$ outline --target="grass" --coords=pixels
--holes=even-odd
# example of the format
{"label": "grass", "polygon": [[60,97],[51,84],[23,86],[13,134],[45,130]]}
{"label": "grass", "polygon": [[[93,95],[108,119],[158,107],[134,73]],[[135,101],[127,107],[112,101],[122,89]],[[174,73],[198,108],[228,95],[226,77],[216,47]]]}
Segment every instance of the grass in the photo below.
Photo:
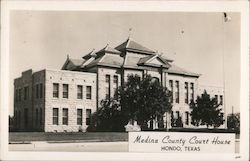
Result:
{"label": "grass", "polygon": [[9,135],[9,142],[13,142],[32,141],[49,141],[47,142],[56,141],[73,141],[71,140],[78,141],[92,141],[90,140],[103,142],[122,141],[128,141],[128,133],[124,132],[93,132],[79,133],[81,132],[75,133],[56,133],[38,132],[10,132]]}

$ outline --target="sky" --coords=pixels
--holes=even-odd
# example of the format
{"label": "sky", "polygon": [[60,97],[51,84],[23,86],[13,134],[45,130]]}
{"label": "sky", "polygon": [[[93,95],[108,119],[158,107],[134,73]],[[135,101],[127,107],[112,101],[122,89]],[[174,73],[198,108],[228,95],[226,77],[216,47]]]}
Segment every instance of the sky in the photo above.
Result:
{"label": "sky", "polygon": [[[102,48],[108,44],[112,47],[116,47],[127,39],[129,34],[133,40],[151,49],[163,52],[165,56],[174,59],[175,64],[188,70],[202,75],[199,79],[199,84],[203,85],[223,87],[225,78],[225,98],[227,111],[232,111],[232,105],[234,108],[234,112],[239,112],[240,84],[240,13],[227,13],[232,20],[228,22],[223,22],[223,13],[209,12],[196,13],[188,12],[112,12],[82,11],[11,11],[10,18],[10,90],[11,94],[10,99],[10,115],[13,115],[13,95],[14,91],[13,79],[21,76],[21,72],[30,69],[34,71],[38,71],[46,68],[51,69],[61,69],[67,57],[79,59],[94,48],[97,50]],[[131,32],[128,31],[132,28]]]}

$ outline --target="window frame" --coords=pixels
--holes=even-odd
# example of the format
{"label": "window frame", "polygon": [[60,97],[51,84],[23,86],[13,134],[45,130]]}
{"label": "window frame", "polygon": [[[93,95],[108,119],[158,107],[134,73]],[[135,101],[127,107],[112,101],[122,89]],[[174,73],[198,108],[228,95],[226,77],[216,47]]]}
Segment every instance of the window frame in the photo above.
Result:
{"label": "window frame", "polygon": [[[59,98],[59,83],[53,83],[53,92],[52,95],[53,93],[53,98]],[[56,90],[55,88],[56,86]]]}
{"label": "window frame", "polygon": [[[77,99],[83,99],[83,86],[81,85],[77,85]],[[80,94],[79,92],[79,88],[81,88],[80,90]],[[79,96],[80,96],[80,97],[79,98]]]}
{"label": "window frame", "polygon": [[[59,125],[59,108],[54,108],[52,109],[52,125]],[[57,112],[55,113],[55,112]],[[56,115],[55,115],[56,114]]]}
{"label": "window frame", "polygon": [[[69,98],[69,84],[63,84],[63,89],[62,94],[63,92],[62,97],[62,98],[66,98],[65,99]],[[66,88],[65,89],[65,87],[66,87]]]}
{"label": "window frame", "polygon": [[[83,119],[83,109],[77,109],[77,125],[82,125]],[[80,116],[79,114],[80,112]]]}
{"label": "window frame", "polygon": [[91,100],[92,98],[92,86],[86,86],[86,99]]}
{"label": "window frame", "polygon": [[[69,112],[68,108],[63,108],[62,111],[62,125],[68,125],[69,119],[69,114],[68,110]],[[66,114],[66,115],[65,116],[65,114]]]}

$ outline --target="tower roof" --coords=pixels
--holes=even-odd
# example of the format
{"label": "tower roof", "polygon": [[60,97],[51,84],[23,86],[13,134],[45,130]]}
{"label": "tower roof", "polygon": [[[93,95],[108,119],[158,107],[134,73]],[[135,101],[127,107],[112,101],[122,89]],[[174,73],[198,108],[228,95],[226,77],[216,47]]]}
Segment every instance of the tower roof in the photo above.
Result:
{"label": "tower roof", "polygon": [[141,52],[139,53],[152,54],[156,52],[152,50],[147,48],[148,47],[145,47],[142,45],[132,40],[130,39],[132,38],[128,38],[126,41],[119,45],[114,49],[116,49],[120,51],[124,51],[124,50],[128,51]]}

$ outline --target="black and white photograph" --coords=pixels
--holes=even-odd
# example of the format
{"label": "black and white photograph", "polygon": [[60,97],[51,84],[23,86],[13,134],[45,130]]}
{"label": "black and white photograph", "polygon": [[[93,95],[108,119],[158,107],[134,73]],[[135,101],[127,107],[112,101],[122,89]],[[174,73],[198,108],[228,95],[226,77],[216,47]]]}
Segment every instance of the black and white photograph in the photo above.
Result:
{"label": "black and white photograph", "polygon": [[[31,152],[46,154],[59,154],[59,152],[81,155],[88,154],[88,158],[97,160],[108,159],[113,156],[138,155],[152,155],[164,157],[170,155],[173,160],[177,159],[177,155],[191,155],[214,154],[225,158],[230,156],[232,159],[243,160],[247,158],[245,151],[249,152],[249,148],[246,144],[249,128],[248,122],[249,106],[242,94],[248,95],[248,89],[241,89],[248,86],[242,79],[244,60],[248,58],[248,53],[241,54],[245,51],[242,35],[242,21],[245,20],[241,11],[222,9],[214,11],[167,10],[142,10],[130,9],[98,10],[94,3],[89,6],[93,6],[93,10],[85,9],[70,10],[66,9],[55,10],[51,9],[24,9],[10,9],[1,16],[7,16],[7,43],[1,45],[7,47],[5,56],[1,56],[1,61],[8,60],[7,64],[2,64],[1,69],[6,65],[8,69],[1,73],[1,77],[6,76],[1,86],[1,99],[5,100],[2,105],[9,105],[1,110],[8,122],[6,135],[1,134],[1,140],[6,139],[7,145],[1,146],[7,148],[7,151],[16,155],[21,154],[23,158]],[[91,154],[103,154],[103,158],[90,158]],[[25,159],[44,159],[38,156]],[[247,147],[244,152],[242,147]],[[3,91],[3,87],[9,91]],[[2,156],[8,157],[1,152]],[[8,95],[3,98],[4,93]]]}

